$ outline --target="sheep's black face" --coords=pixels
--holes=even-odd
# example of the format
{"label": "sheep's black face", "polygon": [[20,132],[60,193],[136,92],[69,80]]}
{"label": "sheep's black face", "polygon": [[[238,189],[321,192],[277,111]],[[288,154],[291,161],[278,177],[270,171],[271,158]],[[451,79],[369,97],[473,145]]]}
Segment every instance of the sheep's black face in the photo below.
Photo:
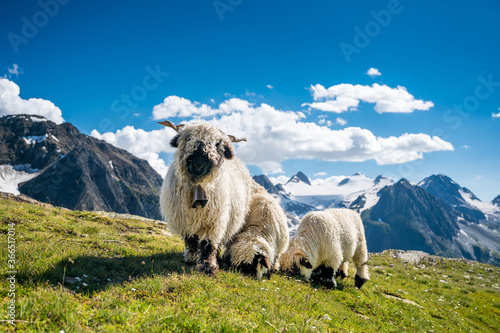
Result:
{"label": "sheep's black face", "polygon": [[261,279],[263,274],[266,272],[268,273],[268,276],[271,276],[269,271],[270,265],[268,259],[264,255],[260,254],[256,254],[253,259],[251,263],[242,263],[237,266],[237,269],[242,273],[256,278]]}
{"label": "sheep's black face", "polygon": [[187,165],[187,169],[190,174],[196,177],[202,177],[206,175],[210,172],[213,167],[213,163],[210,159],[207,153],[204,149],[204,145],[200,144],[196,150],[186,159]]}

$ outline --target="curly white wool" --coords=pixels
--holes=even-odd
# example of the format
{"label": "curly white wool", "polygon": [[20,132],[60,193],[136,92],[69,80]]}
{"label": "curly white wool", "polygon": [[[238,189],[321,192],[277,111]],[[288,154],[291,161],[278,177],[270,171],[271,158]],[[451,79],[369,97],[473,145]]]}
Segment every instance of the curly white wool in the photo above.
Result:
{"label": "curly white wool", "polygon": [[224,256],[230,260],[232,265],[237,267],[242,264],[252,264],[256,255],[262,255],[266,261],[266,265],[259,262],[255,263],[255,275],[257,279],[261,279],[266,273],[279,269],[279,257],[285,251],[288,244],[289,236],[288,228],[286,222],[286,217],[281,207],[263,187],[257,185],[254,193],[245,225],[242,231],[238,233],[228,245]]}
{"label": "curly white wool", "polygon": [[[280,263],[283,270],[290,270],[294,264],[300,268],[301,274],[307,278],[311,277],[312,271],[321,265],[332,268],[334,274],[340,268],[347,276],[347,263],[351,258],[356,269],[356,286],[360,287],[365,281],[369,280],[369,276],[367,264],[368,256],[364,228],[359,214],[349,209],[330,209],[323,211],[311,212],[302,219],[295,236],[291,239],[287,251],[281,256]],[[313,266],[308,268],[299,262],[304,258]],[[336,284],[333,275],[331,283]]]}

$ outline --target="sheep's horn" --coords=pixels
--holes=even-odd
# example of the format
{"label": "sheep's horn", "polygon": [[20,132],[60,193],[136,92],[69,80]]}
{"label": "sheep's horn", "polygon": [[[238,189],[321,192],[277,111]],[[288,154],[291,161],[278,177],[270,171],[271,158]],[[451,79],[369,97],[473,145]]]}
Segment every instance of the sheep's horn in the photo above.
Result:
{"label": "sheep's horn", "polygon": [[247,139],[245,138],[236,138],[236,137],[232,135],[228,135],[228,136],[231,140],[234,144],[235,143],[243,141],[245,141],[246,143]]}
{"label": "sheep's horn", "polygon": [[306,254],[301,250],[300,249],[296,249],[294,253],[295,256],[299,256],[306,257]]}
{"label": "sheep's horn", "polygon": [[173,128],[176,132],[179,132],[179,129],[184,126],[183,124],[175,125],[171,122],[169,121],[163,121],[158,123],[161,124],[165,126]]}

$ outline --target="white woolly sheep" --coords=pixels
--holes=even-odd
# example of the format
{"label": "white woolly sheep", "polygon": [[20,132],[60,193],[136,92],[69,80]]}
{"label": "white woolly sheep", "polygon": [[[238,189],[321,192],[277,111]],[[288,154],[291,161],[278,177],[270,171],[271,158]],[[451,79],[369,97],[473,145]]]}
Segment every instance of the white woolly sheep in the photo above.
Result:
{"label": "white woolly sheep", "polygon": [[258,188],[255,191],[251,201],[249,213],[243,230],[236,235],[227,246],[223,257],[226,262],[235,267],[244,273],[255,277],[260,280],[265,275],[269,278],[272,271],[279,269],[279,257],[285,250],[288,244],[289,237],[285,214],[280,206],[264,188],[257,184]]}
{"label": "white woolly sheep", "polygon": [[347,263],[351,258],[356,269],[355,286],[359,289],[369,278],[367,263],[368,257],[364,228],[359,214],[349,209],[329,209],[324,211],[311,212],[302,219],[296,234],[290,241],[288,249],[281,257],[280,263],[282,270],[301,274],[330,288],[336,286],[334,272],[338,276],[343,277],[347,276]]}
{"label": "white woolly sheep", "polygon": [[[244,164],[234,156],[232,143],[241,141],[208,124],[191,124],[177,126],[167,121],[160,123],[174,129],[179,133],[170,141],[170,145],[177,148],[162,187],[160,199],[161,211],[171,230],[184,237],[186,247],[184,257],[187,264],[197,264],[197,269],[209,275],[214,275],[218,272],[217,255],[219,246],[226,244],[242,229],[245,223],[254,223],[246,217],[256,215],[250,211],[250,205],[255,194],[260,192],[261,187],[255,183]],[[270,211],[269,216],[274,215]]]}

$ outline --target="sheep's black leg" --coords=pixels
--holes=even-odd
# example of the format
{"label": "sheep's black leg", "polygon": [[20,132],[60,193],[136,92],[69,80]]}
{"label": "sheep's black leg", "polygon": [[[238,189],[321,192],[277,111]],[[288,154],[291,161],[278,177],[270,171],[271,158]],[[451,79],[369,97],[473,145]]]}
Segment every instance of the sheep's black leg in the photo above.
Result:
{"label": "sheep's black leg", "polygon": [[197,261],[199,244],[199,238],[197,235],[193,235],[185,238],[185,247],[184,258],[187,265],[195,265]]}
{"label": "sheep's black leg", "polygon": [[197,268],[200,271],[209,275],[216,275],[219,269],[217,259],[218,246],[213,244],[208,240],[202,240],[200,243],[200,255],[198,259]]}

